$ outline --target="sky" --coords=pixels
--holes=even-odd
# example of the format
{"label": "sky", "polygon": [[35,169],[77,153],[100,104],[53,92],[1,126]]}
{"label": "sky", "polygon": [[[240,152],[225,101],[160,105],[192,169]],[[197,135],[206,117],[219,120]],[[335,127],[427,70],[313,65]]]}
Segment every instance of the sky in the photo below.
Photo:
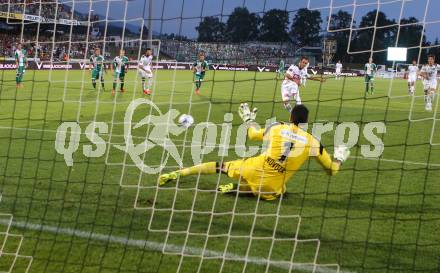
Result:
{"label": "sky", "polygon": [[[359,23],[361,19],[366,13],[379,7],[389,18],[398,21],[402,12],[402,17],[415,17],[420,21],[427,22],[425,29],[429,41],[433,41],[440,36],[440,0],[314,0],[153,0],[153,17],[154,21],[153,28],[156,33],[177,33],[193,38],[197,37],[196,27],[204,16],[217,16],[225,22],[234,8],[238,6],[246,6],[250,11],[262,14],[266,11],[275,8],[289,11],[292,18],[297,9],[306,7],[312,9],[319,9],[324,20],[323,29],[327,27],[326,17],[341,10],[347,11],[354,16],[354,20]],[[90,9],[104,17],[122,22],[124,19],[132,25],[141,25],[143,19],[148,18],[148,0],[75,0],[75,8],[81,12],[86,12]],[[61,1],[72,6],[72,0]],[[356,1],[356,6],[352,4]]]}

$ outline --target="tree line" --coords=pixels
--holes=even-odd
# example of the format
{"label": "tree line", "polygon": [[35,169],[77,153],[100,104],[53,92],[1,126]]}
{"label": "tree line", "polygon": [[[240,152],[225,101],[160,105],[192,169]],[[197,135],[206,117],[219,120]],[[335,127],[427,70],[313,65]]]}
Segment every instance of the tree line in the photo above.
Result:
{"label": "tree line", "polygon": [[[291,23],[289,12],[284,10],[272,9],[262,15],[252,13],[245,7],[237,7],[230,15],[227,21],[223,22],[217,17],[204,17],[197,27],[199,42],[221,42],[240,43],[252,41],[284,43],[291,43],[298,48],[308,46],[320,46],[324,38],[337,40],[337,49],[334,59],[346,62],[364,62],[370,55],[371,50],[379,51],[373,55],[376,62],[383,64],[386,60],[386,48],[390,46],[411,47],[419,47],[408,51],[408,60],[418,59],[420,46],[439,45],[438,38],[432,45],[427,40],[423,27],[415,17],[403,18],[398,23],[393,19],[389,19],[385,13],[373,10],[364,15],[359,23],[352,20],[352,14],[342,10],[335,14],[331,15],[329,27],[329,31],[322,31],[323,20],[320,11],[302,8],[296,11]],[[421,61],[425,61],[427,53],[436,54],[440,59],[440,51],[437,46],[430,49],[424,49],[421,53]],[[364,52],[355,54],[347,54],[347,48],[351,52]]]}

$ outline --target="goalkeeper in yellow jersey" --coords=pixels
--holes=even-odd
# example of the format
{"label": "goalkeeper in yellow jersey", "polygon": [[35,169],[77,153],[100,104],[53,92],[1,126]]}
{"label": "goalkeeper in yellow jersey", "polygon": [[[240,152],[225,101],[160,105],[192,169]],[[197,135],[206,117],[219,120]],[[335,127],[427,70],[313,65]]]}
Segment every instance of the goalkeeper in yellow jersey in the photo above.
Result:
{"label": "goalkeeper in yellow jersey", "polygon": [[210,162],[166,174],[161,175],[159,179],[160,185],[191,175],[223,173],[239,181],[239,186],[232,183],[219,186],[219,191],[226,193],[238,190],[242,192],[251,192],[256,196],[266,200],[274,200],[286,192],[286,184],[289,180],[301,167],[309,157],[314,157],[330,175],[335,175],[339,170],[342,164],[348,157],[350,153],[347,147],[343,146],[336,147],[333,160],[318,140],[298,126],[308,122],[308,109],[303,105],[297,105],[291,110],[290,123],[276,123],[265,129],[258,129],[255,125],[256,107],[252,112],[247,104],[241,104],[239,108],[239,114],[243,121],[249,123],[248,136],[250,140],[264,140],[268,142],[267,150],[258,156],[222,163]]}

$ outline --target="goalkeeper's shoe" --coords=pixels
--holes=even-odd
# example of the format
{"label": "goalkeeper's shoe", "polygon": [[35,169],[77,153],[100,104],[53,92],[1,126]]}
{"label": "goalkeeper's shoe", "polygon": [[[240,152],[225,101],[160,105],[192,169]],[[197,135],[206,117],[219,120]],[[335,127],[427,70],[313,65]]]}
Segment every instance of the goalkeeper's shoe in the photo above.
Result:
{"label": "goalkeeper's shoe", "polygon": [[179,178],[180,174],[180,173],[176,171],[174,172],[163,174],[159,177],[159,185],[162,186],[168,183],[169,182],[177,180]]}
{"label": "goalkeeper's shoe", "polygon": [[218,191],[224,194],[229,193],[230,193],[236,190],[236,186],[232,183],[227,183],[229,184],[221,185],[218,187]]}

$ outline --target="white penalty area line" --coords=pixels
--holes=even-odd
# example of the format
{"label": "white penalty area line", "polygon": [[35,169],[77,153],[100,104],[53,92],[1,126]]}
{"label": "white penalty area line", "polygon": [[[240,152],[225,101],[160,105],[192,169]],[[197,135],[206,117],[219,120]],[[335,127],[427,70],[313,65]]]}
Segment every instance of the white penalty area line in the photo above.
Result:
{"label": "white penalty area line", "polygon": [[[183,246],[171,244],[166,244],[153,241],[132,239],[124,237],[114,236],[68,228],[62,228],[54,226],[44,225],[18,221],[9,221],[0,219],[0,225],[11,226],[16,228],[59,234],[67,236],[74,236],[80,238],[113,243],[129,246],[152,251],[163,252],[163,251],[176,253],[176,255],[181,255]],[[290,272],[292,270],[303,270],[308,272],[327,273],[356,273],[352,272],[337,270],[331,268],[338,268],[338,265],[334,264],[324,265],[308,263],[294,263],[287,261],[272,261],[262,257],[242,256],[232,253],[215,251],[201,248],[185,246],[183,255],[200,255],[200,257],[222,257],[226,260],[251,263],[256,265],[265,266],[270,265]]]}

